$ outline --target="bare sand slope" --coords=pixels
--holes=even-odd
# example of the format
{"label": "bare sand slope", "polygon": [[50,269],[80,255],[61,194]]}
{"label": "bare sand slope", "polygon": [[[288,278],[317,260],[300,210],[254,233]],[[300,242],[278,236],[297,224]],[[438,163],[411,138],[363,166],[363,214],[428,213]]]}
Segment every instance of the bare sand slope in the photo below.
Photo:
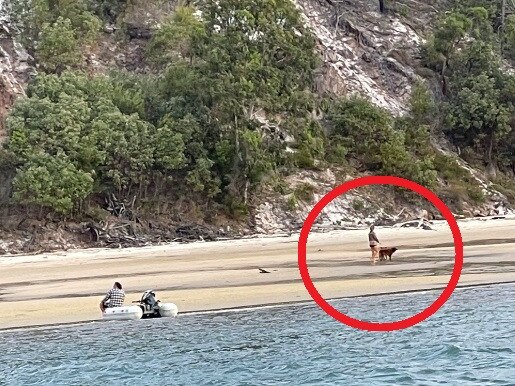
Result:
{"label": "bare sand slope", "polygon": [[[181,244],[143,248],[107,250],[83,250],[33,256],[8,256],[0,258],[0,298],[3,308],[0,318],[0,328],[5,328],[96,320],[100,318],[98,307],[101,298],[116,279],[122,283],[127,292],[126,303],[136,300],[144,289],[155,288],[160,300],[176,302],[181,312],[207,310],[309,300],[310,298],[301,281],[297,265],[297,235],[290,237],[276,237],[207,243]],[[399,250],[391,261],[374,266],[370,264],[366,230],[329,232],[310,235],[308,243],[308,264],[311,276],[320,293],[326,298],[366,295],[445,287],[454,264],[454,252],[451,233],[446,223],[441,223],[432,231],[409,229],[377,228],[377,234],[384,245],[398,246]],[[515,281],[515,220],[492,220],[487,222],[479,221],[460,222],[460,227],[465,243],[465,264],[459,285],[471,285]],[[265,269],[271,273],[259,273],[258,267]]]}

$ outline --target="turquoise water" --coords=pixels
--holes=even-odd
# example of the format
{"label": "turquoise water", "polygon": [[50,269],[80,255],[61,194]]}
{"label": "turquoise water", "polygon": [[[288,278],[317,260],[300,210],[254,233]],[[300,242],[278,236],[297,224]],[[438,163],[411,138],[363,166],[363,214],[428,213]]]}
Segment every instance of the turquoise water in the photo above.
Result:
{"label": "turquoise water", "polygon": [[[335,321],[316,306],[302,305],[213,314],[183,315],[177,318],[148,321],[96,323],[56,328],[0,332],[0,385],[155,385],[211,385],[230,384],[239,385],[302,384],[323,385],[340,384],[365,385],[515,385],[515,285],[510,284],[457,290],[446,305],[433,317],[410,329],[389,333],[372,333],[351,329]],[[378,321],[386,317],[405,316],[432,302],[439,292],[426,292],[340,300],[335,303],[339,308],[353,310],[353,315]]]}

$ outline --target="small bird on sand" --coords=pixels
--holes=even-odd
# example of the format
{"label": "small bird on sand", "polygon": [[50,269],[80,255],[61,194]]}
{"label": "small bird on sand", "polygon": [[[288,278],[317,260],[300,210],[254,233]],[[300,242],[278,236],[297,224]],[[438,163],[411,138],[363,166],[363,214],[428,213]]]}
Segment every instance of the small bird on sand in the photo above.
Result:
{"label": "small bird on sand", "polygon": [[262,273],[270,273],[270,272],[265,270],[261,268],[258,268],[261,274]]}

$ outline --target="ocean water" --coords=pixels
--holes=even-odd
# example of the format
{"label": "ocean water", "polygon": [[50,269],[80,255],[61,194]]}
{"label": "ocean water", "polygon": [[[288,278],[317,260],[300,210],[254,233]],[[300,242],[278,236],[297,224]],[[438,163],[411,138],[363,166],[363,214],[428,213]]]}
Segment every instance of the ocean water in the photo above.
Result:
{"label": "ocean water", "polygon": [[[505,284],[457,290],[440,311],[424,322],[410,329],[388,333],[359,331],[345,326],[334,320],[315,305],[300,305],[207,314],[181,315],[175,319],[145,320],[129,322],[105,322],[40,329],[0,332],[0,384],[13,385],[256,385],[515,385],[515,284]],[[407,312],[418,312],[434,300],[440,291],[337,300],[334,304],[342,309],[353,310],[352,315],[377,321],[407,316]]]}

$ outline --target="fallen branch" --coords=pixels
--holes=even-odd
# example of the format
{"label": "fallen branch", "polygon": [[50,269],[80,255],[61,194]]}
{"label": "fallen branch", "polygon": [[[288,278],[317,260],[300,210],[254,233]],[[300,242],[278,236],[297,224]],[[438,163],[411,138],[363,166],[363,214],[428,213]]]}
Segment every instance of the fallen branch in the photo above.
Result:
{"label": "fallen branch", "polygon": [[432,225],[432,222],[422,218],[421,218],[417,220],[412,220],[405,222],[401,223],[397,223],[393,225],[394,228],[415,227],[413,228],[419,229],[421,228],[427,230],[431,230],[433,229],[429,226]]}

